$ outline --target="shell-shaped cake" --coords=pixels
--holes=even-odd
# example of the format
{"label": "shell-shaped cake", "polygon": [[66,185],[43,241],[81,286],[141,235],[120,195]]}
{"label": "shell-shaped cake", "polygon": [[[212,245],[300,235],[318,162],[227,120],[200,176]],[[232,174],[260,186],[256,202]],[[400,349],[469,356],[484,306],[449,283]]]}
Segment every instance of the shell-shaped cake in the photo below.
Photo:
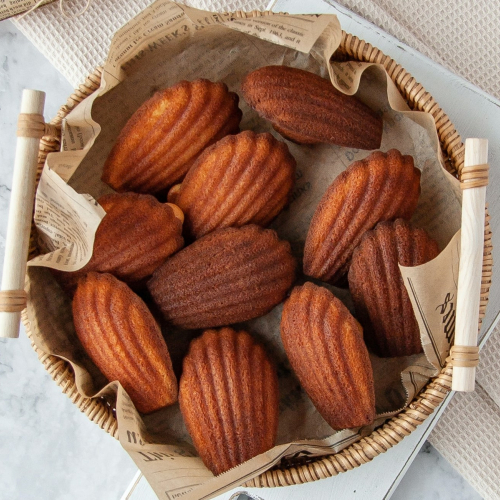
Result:
{"label": "shell-shaped cake", "polygon": [[273,447],[277,437],[278,419],[278,382],[276,370],[261,345],[255,342],[249,334],[243,331],[237,332],[227,327],[220,330],[208,330],[192,342],[183,363],[183,371],[179,385],[179,398],[180,408],[188,431],[192,438],[195,447],[206,466],[217,475]]}
{"label": "shell-shaped cake", "polygon": [[299,381],[318,411],[330,426],[336,430],[357,427],[369,424],[375,419],[375,400],[373,374],[368,352],[363,340],[363,332],[361,327],[341,301],[325,288],[307,282],[302,286],[295,287],[284,306],[281,322],[281,338],[290,363]]}
{"label": "shell-shaped cake", "polygon": [[74,290],[79,279],[90,271],[110,273],[133,286],[151,275],[153,271],[169,257],[183,246],[184,242],[182,235],[182,215],[178,207],[158,202],[153,196],[132,193],[106,195],[97,200],[107,213],[96,230],[92,256],[89,262],[80,270],[73,272],[59,272],[55,273],[64,288],[70,292]]}
{"label": "shell-shaped cake", "polygon": [[345,277],[353,251],[359,243],[363,234],[381,221],[399,218],[410,219],[417,206],[420,190],[421,171],[414,166],[413,158],[408,155],[402,155],[397,149],[392,149],[385,153],[378,151],[371,153],[367,158],[353,163],[333,181],[323,196],[313,216],[306,239],[304,251],[304,273],[327,282],[335,283]]}
{"label": "shell-shaped cake", "polygon": [[150,413],[177,401],[177,382],[174,374],[168,349],[157,324],[144,302],[123,283],[109,274],[88,273],[79,283],[73,299],[73,316],[76,332],[84,349],[95,364],[109,381],[119,381],[132,400],[138,411],[145,413]]}
{"label": "shell-shaped cake", "polygon": [[399,219],[394,222],[383,222],[377,225],[375,229],[366,233],[363,237],[361,243],[354,253],[348,275],[350,291],[355,305],[356,314],[363,326],[365,341],[374,352],[383,357],[407,356],[422,352],[419,328],[398,264],[408,267],[418,266],[431,260],[439,254],[438,244],[422,229],[413,227],[406,221]]}
{"label": "shell-shaped cake", "polygon": [[131,117],[119,135],[105,163],[102,177],[103,181],[119,192],[130,191],[154,194],[160,193],[184,177],[189,168],[203,150],[226,135],[238,132],[242,114],[238,106],[239,99],[236,93],[230,92],[224,83],[215,83],[202,79],[192,81],[182,81],[171,87],[158,92],[141,106]]}
{"label": "shell-shaped cake", "polygon": [[255,225],[248,225],[241,228],[227,228],[217,230],[201,238],[166,261],[161,267],[157,269],[147,284],[153,299],[167,321],[179,327],[189,329],[206,328],[232,324],[264,315],[283,300],[295,277],[296,262],[291,253],[290,243],[279,239],[275,231],[269,229],[265,230]]}
{"label": "shell-shaped cake", "polygon": [[277,140],[269,133],[256,134],[250,130],[234,135],[228,136],[206,149],[190,169],[178,190],[174,188],[174,196],[168,199],[179,206],[185,214],[185,225],[190,234],[198,238],[218,228],[237,227],[252,223],[265,227],[275,218],[288,202],[293,187],[296,163],[286,144]]}
{"label": "shell-shaped cake", "polygon": [[356,98],[338,91],[331,82],[313,73],[299,69],[285,66],[265,66],[250,73],[245,77],[242,87],[244,98],[260,115],[271,122],[276,130],[284,137],[300,144],[328,143],[348,147],[364,149],[376,149],[380,147],[382,135],[382,119],[366,105]]}

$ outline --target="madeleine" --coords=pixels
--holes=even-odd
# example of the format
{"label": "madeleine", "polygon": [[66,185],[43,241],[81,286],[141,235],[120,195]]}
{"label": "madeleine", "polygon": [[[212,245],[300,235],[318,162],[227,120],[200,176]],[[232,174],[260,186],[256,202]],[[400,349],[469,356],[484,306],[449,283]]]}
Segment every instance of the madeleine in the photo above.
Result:
{"label": "madeleine", "polygon": [[192,342],[188,353],[183,362],[183,370],[179,387],[179,403],[186,426],[196,448],[205,465],[216,475],[221,473],[273,447],[276,441],[278,425],[278,380],[276,370],[261,345],[255,342],[247,332],[234,330],[226,327],[219,330],[208,330]]}

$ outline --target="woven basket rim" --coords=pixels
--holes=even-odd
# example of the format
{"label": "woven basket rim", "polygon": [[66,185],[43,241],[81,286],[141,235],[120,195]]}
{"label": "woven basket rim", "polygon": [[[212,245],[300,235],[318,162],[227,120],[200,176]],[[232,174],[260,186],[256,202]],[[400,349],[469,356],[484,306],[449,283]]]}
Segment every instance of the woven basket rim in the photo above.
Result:
{"label": "woven basket rim", "polygon": [[[418,427],[439,405],[451,389],[452,366],[448,363],[438,375],[431,380],[410,405],[367,436],[338,453],[312,459],[304,464],[271,469],[245,483],[245,487],[275,487],[301,484],[337,475],[366,463],[397,444]],[[358,61],[382,64],[411,109],[429,113],[434,119],[447,169],[456,177],[461,172],[464,160],[464,145],[451,121],[433,98],[415,78],[400,65],[377,48],[355,36],[342,31],[342,39],[337,52]],[[118,439],[118,428],[113,409],[102,399],[82,397],[77,391],[72,368],[68,363],[39,349],[34,343],[26,310],[22,314],[22,319],[32,346],[45,368],[73,403],[94,422],[113,437]],[[60,129],[61,122],[72,109],[100,87],[101,71],[99,66],[71,95],[50,123]],[[482,273],[480,311],[478,328],[480,329],[486,311],[491,283],[492,257],[491,234],[488,211],[486,206],[485,234]],[[40,142],[37,183],[48,154],[59,150],[60,137],[44,136]],[[35,227],[32,223],[29,253],[30,259],[38,253]],[[232,13],[240,17],[253,17],[270,14],[261,11],[241,12]]]}

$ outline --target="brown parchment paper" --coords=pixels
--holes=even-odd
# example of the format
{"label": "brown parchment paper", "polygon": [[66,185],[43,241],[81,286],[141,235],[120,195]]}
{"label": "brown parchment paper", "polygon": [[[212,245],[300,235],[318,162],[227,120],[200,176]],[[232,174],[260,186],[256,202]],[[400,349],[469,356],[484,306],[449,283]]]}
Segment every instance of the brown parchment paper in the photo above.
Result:
{"label": "brown parchment paper", "polygon": [[[207,499],[245,482],[281,460],[336,452],[352,443],[404,407],[441,367],[452,339],[458,256],[460,217],[460,192],[457,181],[444,170],[433,118],[425,113],[410,111],[383,68],[375,64],[329,62],[341,40],[341,30],[335,15],[288,16],[283,14],[244,19],[231,14],[215,14],[181,6],[166,0],[158,0],[115,34],[103,73],[101,88],[77,106],[64,122],[62,151],[48,156],[36,198],[35,217],[46,253],[29,263],[28,282],[29,303],[28,313],[35,342],[44,351],[62,357],[74,366],[77,389],[86,397],[105,397],[116,409],[120,441],[146,477],[160,498]],[[424,355],[382,360],[371,354],[376,390],[377,420],[371,427],[334,432],[319,415],[290,369],[279,336],[281,304],[265,316],[240,325],[262,341],[278,366],[280,385],[280,418],[277,447],[215,478],[197,457],[176,405],[142,417],[118,382],[107,383],[84,352],[74,332],[70,301],[61,291],[46,267],[70,270],[81,268],[90,259],[95,231],[104,213],[94,199],[111,190],[100,181],[102,166],[118,134],[134,111],[156,91],[184,79],[205,78],[224,81],[232,91],[240,92],[240,82],[249,71],[270,64],[283,64],[305,69],[330,78],[335,86],[346,93],[355,94],[382,115],[385,124],[381,151],[396,147],[404,154],[411,154],[422,173],[422,194],[412,222],[428,230],[443,250],[435,260],[417,268],[401,268],[419,321]],[[296,181],[290,205],[272,224],[282,239],[290,240],[294,254],[300,261],[310,219],[327,186],[352,162],[366,157],[370,152],[328,145],[302,146],[286,142],[297,161]],[[170,330],[163,331],[177,372],[190,340],[199,333]],[[242,130],[269,131],[281,139],[241,98]],[[348,290],[328,286],[342,300],[352,309]]]}
{"label": "brown parchment paper", "polygon": [[[39,0],[2,0],[0,3],[0,20],[6,19],[22,13],[27,11],[31,9],[39,3]],[[50,3],[55,0],[45,0],[37,6],[41,6]]]}

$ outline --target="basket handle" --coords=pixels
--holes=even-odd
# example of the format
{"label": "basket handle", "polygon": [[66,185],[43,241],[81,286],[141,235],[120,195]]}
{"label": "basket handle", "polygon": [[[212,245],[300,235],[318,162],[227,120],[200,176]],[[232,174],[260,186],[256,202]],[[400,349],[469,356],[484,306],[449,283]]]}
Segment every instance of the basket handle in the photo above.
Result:
{"label": "basket handle", "polygon": [[24,89],[22,94],[21,109],[18,124],[16,150],[8,221],[0,299],[0,337],[15,338],[19,337],[19,327],[21,312],[26,306],[26,294],[24,290],[27,257],[34,200],[39,146],[40,138],[45,134],[46,126],[43,119],[43,114],[45,99],[45,92]]}
{"label": "basket handle", "polygon": [[474,390],[476,366],[479,359],[477,342],[484,242],[484,234],[486,187],[488,183],[488,141],[484,139],[467,139],[465,143],[465,155],[464,164],[460,178],[463,192],[462,205],[461,252],[460,259],[457,298],[455,344],[451,350],[451,360],[453,367],[452,390],[469,392]]}

